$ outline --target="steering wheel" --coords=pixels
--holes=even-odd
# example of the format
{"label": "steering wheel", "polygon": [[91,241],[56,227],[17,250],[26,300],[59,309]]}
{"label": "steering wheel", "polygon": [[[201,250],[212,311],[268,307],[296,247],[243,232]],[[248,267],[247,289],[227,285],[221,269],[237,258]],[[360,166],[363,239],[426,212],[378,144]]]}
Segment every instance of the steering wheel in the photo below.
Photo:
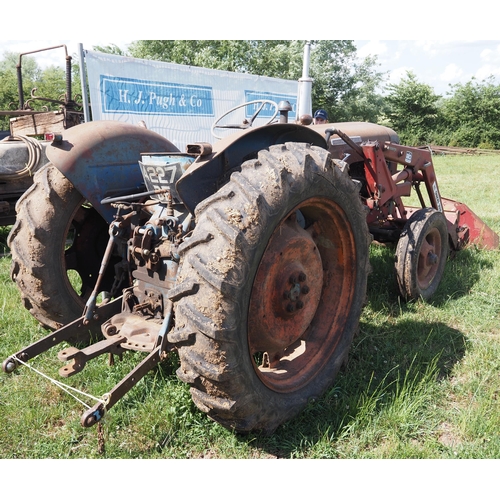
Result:
{"label": "steering wheel", "polygon": [[[270,100],[260,99],[241,104],[232,108],[218,118],[212,125],[211,132],[214,137],[221,140],[223,136],[219,136],[215,133],[215,129],[238,129],[243,130],[252,127],[254,121],[261,112],[266,104],[270,105],[275,109],[273,116],[264,125],[272,123],[279,111],[277,103]],[[257,104],[261,104],[250,119],[245,119],[242,124],[235,124],[219,125],[219,123],[224,117],[243,107],[245,107]]]}

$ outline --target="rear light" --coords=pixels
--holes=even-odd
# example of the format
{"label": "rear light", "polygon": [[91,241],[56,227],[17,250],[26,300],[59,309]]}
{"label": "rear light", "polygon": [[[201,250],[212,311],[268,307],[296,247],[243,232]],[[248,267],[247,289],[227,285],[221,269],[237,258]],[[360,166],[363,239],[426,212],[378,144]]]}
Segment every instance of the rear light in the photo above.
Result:
{"label": "rear light", "polygon": [[62,140],[62,134],[50,133],[45,133],[44,136],[46,141],[59,142],[63,141]]}

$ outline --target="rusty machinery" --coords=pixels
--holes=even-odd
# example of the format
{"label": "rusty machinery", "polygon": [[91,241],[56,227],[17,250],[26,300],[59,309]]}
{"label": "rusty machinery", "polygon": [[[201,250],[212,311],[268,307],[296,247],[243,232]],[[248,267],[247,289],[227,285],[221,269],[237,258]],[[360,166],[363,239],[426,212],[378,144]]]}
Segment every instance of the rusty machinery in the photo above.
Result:
{"label": "rusty machinery", "polygon": [[[298,123],[288,122],[289,102],[247,102],[255,112],[242,125],[214,123],[214,128],[234,128],[238,131],[213,144],[192,143],[183,154],[160,134],[118,122],[90,122],[67,129],[46,150],[52,165],[40,183],[51,188],[51,176],[81,193],[73,200],[75,215],[84,199],[108,222],[108,241],[101,265],[90,273],[93,278],[83,311],[60,326],[57,313],[49,324],[55,331],[8,357],[1,365],[6,374],[63,341],[69,344],[59,352],[62,378],[82,372],[88,361],[105,353],[112,359],[131,350],[145,353],[141,362],[81,417],[82,426],[91,427],[168,354],[176,350],[181,364],[176,375],[189,385],[194,404],[214,420],[237,431],[272,431],[328,388],[346,358],[364,305],[369,268],[369,247],[372,240],[395,243],[395,271],[399,293],[407,300],[432,298],[441,280],[448,255],[472,244],[485,248],[498,248],[498,236],[465,205],[442,197],[429,150],[400,145],[397,134],[387,127],[358,122],[312,125],[310,114],[298,112]],[[37,238],[20,221],[10,234],[16,278],[29,296],[32,277],[23,267],[23,243]],[[89,253],[93,223],[81,220],[78,258],[84,263]],[[274,106],[277,122],[255,127],[255,119],[265,105]],[[35,189],[25,197],[22,209],[47,199],[44,189]],[[417,205],[404,202],[414,191]],[[305,73],[301,81],[310,90],[311,81]],[[134,189],[140,179],[144,187],[138,192]]]}
{"label": "rusty machinery", "polygon": [[[3,370],[9,374],[22,364],[63,341],[86,342],[96,337],[101,340],[82,348],[70,346],[59,351],[59,359],[65,363],[58,373],[66,378],[81,371],[89,360],[104,353],[121,356],[128,350],[145,352],[144,360],[94,406],[83,414],[81,421],[84,427],[93,425],[148,372],[179,346],[189,349],[198,333],[188,327],[190,322],[198,324],[198,331],[204,332],[210,342],[217,342],[223,332],[203,326],[208,317],[202,313],[204,307],[219,308],[218,304],[190,305],[186,299],[198,300],[201,279],[209,281],[211,289],[236,287],[230,280],[221,278],[221,270],[211,272],[204,256],[187,250],[216,237],[214,232],[196,232],[195,227],[206,198],[231,197],[234,193],[221,194],[220,187],[248,153],[262,147],[264,141],[285,145],[300,138],[316,145],[307,147],[329,150],[333,162],[329,168],[349,174],[357,196],[364,207],[367,227],[375,240],[398,242],[396,270],[401,294],[408,299],[420,297],[430,298],[440,281],[448,254],[472,243],[487,248],[498,248],[498,236],[463,204],[441,197],[430,151],[404,146],[390,140],[396,138],[389,129],[368,124],[334,124],[314,128],[284,122],[244,131],[213,148],[208,144],[191,144],[186,154],[175,152],[143,154],[140,165],[147,192],[104,199],[100,202],[117,210],[109,229],[109,241],[97,282],[81,317],[12,355],[3,362]],[[289,340],[284,333],[256,334],[249,317],[249,347],[262,355],[257,369],[255,359],[251,362],[263,384],[277,393],[294,393],[273,371],[295,363],[287,352],[300,340],[308,349],[307,335],[316,313],[321,308],[327,252],[315,263],[310,262],[320,240],[317,233],[333,242],[336,236],[324,227],[322,216],[311,222],[320,210],[333,214],[329,223],[338,219],[337,202],[324,202],[316,196],[309,207],[302,203],[280,226],[280,236],[275,243],[276,233],[267,241],[267,271],[254,274],[255,286],[273,286],[267,275],[277,280],[284,276],[282,284],[286,297],[262,290],[266,303],[262,304],[254,299],[247,303],[251,314],[258,315],[261,309],[271,317],[257,321],[258,328],[277,328],[278,323],[293,318],[295,324],[303,320],[308,324]],[[228,418],[215,397],[206,395],[196,403],[222,424],[241,430],[248,430],[248,424],[240,424],[239,416]],[[115,268],[114,298],[97,304],[100,282],[113,252],[124,257]],[[241,214],[225,215],[215,212],[211,215],[231,235],[246,228]],[[177,374],[199,392],[199,379],[210,379],[202,367],[199,373],[191,373],[189,364],[183,365]],[[179,273],[187,254],[200,279],[194,281],[190,275],[179,280]],[[52,147],[54,154],[65,150],[64,141],[75,142],[77,127]],[[421,206],[412,208],[402,202],[414,189]],[[246,194],[248,203],[264,204],[250,186]],[[296,373],[309,376],[308,366],[303,360]],[[292,254],[286,247],[296,244],[307,251]],[[326,362],[315,350],[310,355]],[[276,427],[266,420],[260,427]],[[205,362],[196,350],[201,366]],[[326,337],[326,350],[330,341],[329,333]],[[311,279],[316,271],[320,278]]]}

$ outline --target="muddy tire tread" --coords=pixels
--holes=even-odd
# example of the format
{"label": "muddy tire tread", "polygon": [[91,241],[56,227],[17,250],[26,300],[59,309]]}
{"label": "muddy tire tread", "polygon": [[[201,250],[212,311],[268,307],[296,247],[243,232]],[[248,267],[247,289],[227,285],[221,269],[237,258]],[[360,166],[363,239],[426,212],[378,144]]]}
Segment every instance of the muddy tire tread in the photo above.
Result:
{"label": "muddy tire tread", "polygon": [[[49,162],[35,174],[33,184],[18,201],[16,207],[17,214],[16,221],[8,237],[8,243],[12,254],[11,277],[16,283],[19,289],[24,306],[41,324],[51,329],[56,329],[78,317],[82,312],[84,303],[73,290],[69,289],[64,277],[64,272],[61,266],[64,251],[62,237],[65,232],[66,214],[82,204],[84,200],[82,196],[66,178]],[[59,235],[61,241],[56,241]]]}

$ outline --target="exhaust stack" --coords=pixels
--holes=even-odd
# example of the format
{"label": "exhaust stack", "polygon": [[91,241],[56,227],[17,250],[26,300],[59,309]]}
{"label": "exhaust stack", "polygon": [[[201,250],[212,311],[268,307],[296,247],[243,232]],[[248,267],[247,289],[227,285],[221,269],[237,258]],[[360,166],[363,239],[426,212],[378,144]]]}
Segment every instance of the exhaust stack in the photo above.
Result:
{"label": "exhaust stack", "polygon": [[313,79],[309,77],[310,51],[310,42],[306,42],[304,49],[303,66],[302,76],[299,80],[297,98],[297,120],[302,121],[301,119],[305,114],[312,118],[312,87]]}

